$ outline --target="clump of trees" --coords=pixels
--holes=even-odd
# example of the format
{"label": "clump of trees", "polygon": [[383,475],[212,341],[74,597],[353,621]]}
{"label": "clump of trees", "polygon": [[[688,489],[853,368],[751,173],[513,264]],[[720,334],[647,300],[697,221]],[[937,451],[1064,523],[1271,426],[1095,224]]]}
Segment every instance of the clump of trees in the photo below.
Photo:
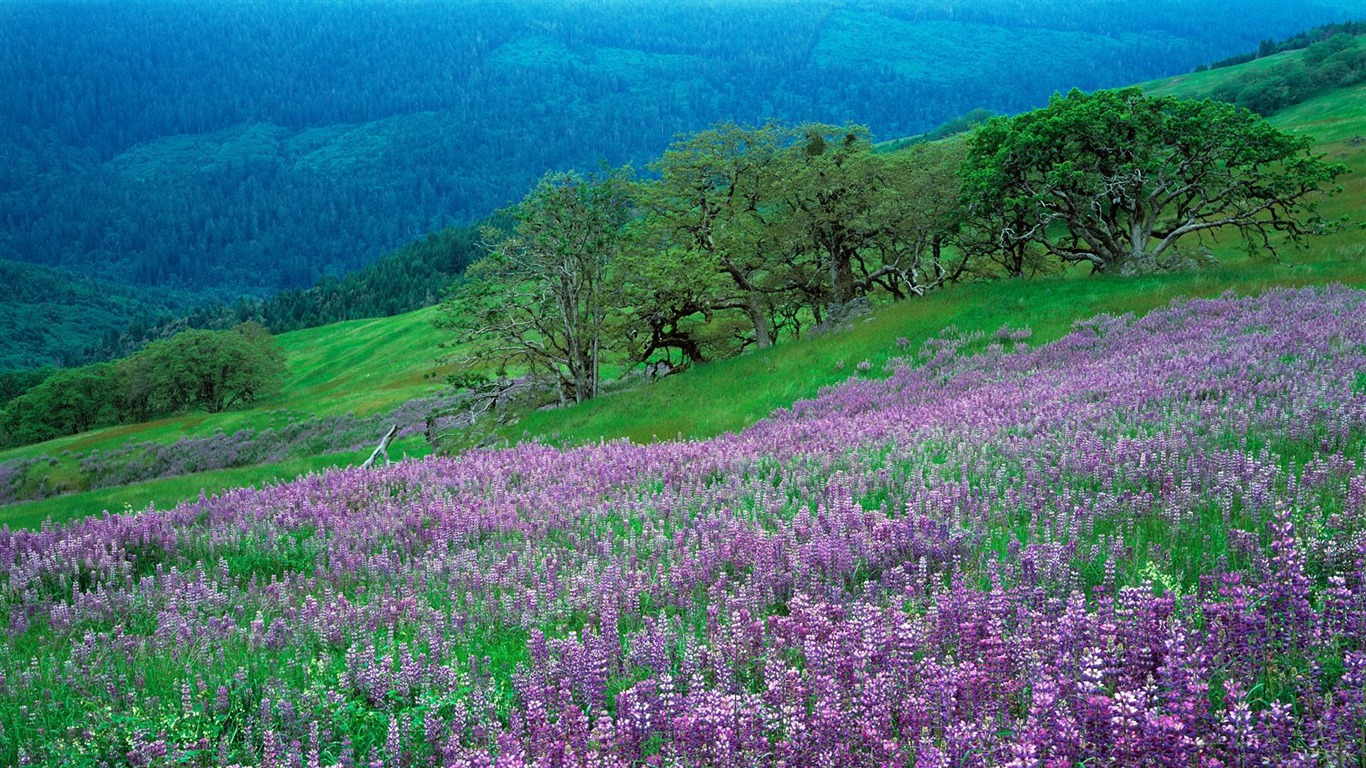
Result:
{"label": "clump of trees", "polygon": [[863,127],[820,125],[749,127],[726,123],[676,141],[642,179],[626,168],[597,174],[548,174],[520,203],[505,212],[506,226],[485,229],[488,255],[469,268],[443,306],[441,325],[455,332],[463,384],[524,372],[550,382],[564,402],[581,402],[600,394],[602,365],[661,363],[673,369],[775,343],[836,319],[852,302],[871,293],[918,296],[964,273],[963,259],[943,249],[954,230],[961,143],[927,144],[899,154],[876,154]]}
{"label": "clump of trees", "polygon": [[1362,25],[1356,25],[1354,34],[1347,31],[1340,31],[1306,47],[1300,55],[1261,69],[1245,73],[1221,85],[1212,94],[1216,99],[1238,105],[1264,115],[1305,100],[1326,89],[1350,86],[1366,81],[1366,47],[1357,36],[1366,30]]}
{"label": "clump of trees", "polygon": [[1190,264],[1213,237],[1232,232],[1251,249],[1275,250],[1325,229],[1314,202],[1345,169],[1309,152],[1310,140],[1279,132],[1250,111],[1221,103],[1147,97],[1136,89],[1056,96],[1046,108],[1018,116],[992,118],[965,136],[876,153],[865,128],[824,124],[744,126],[727,122],[679,139],[641,176],[626,168],[592,174],[552,173],[483,233],[487,255],[468,269],[443,304],[439,325],[453,331],[457,385],[506,387],[513,377],[529,376],[553,389],[562,403],[581,402],[600,395],[604,366],[677,369],[839,325],[868,301],[916,298],[960,280],[1026,277],[1083,263],[1096,272],[1154,271]]}
{"label": "clump of trees", "polygon": [[1366,34],[1366,21],[1349,21],[1319,26],[1309,30],[1300,32],[1283,40],[1265,39],[1261,41],[1257,50],[1221,59],[1209,64],[1196,67],[1194,71],[1198,72],[1235,66],[1280,53],[1304,49],[1335,36]]}
{"label": "clump of trees", "polygon": [[257,323],[245,323],[226,331],[189,330],[152,344],[135,354],[114,362],[53,371],[22,394],[10,400],[0,412],[0,443],[7,446],[29,444],[113,424],[138,422],[195,408],[212,414],[267,396],[277,390],[284,371],[283,352],[264,327]]}
{"label": "clump of trees", "polygon": [[4,408],[10,402],[36,386],[55,373],[59,369],[49,366],[44,367],[0,372],[0,409]]}

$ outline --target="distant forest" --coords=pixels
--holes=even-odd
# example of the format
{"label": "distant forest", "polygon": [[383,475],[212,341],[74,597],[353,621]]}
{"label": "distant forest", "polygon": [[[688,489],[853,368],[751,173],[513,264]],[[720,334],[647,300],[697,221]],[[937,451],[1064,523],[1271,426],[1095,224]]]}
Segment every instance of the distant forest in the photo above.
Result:
{"label": "distant forest", "polygon": [[[1179,71],[1318,24],[1366,14],[1366,0],[1317,0],[1262,4],[1251,14],[1243,0],[1128,2],[1065,0],[1043,4],[1013,0],[820,0],[770,3],[613,1],[408,3],[196,2],[0,3],[0,249],[0,259],[60,268],[116,284],[158,289],[157,303],[261,297],[346,273],[428,233],[472,222],[515,200],[546,170],[649,161],[678,133],[698,130],[720,119],[860,122],[883,138],[918,134],[977,108],[1009,113],[1041,105],[1053,91],[1121,85]],[[60,363],[79,356],[77,342],[65,336],[6,356],[25,364]],[[109,336],[103,325],[87,346]]]}

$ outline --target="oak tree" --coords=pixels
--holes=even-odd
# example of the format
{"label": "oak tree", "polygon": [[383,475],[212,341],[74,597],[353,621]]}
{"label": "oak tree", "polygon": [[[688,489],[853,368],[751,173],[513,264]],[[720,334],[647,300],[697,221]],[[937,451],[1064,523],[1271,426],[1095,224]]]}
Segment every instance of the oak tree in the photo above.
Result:
{"label": "oak tree", "polygon": [[623,229],[631,213],[630,170],[625,169],[596,175],[568,172],[547,174],[523,200],[503,213],[509,227],[486,229],[488,254],[472,265],[443,306],[438,325],[455,332],[455,342],[463,350],[457,363],[464,373],[524,371],[555,383],[563,399],[581,403],[598,395],[603,357],[610,342],[609,320],[617,311],[610,298],[611,271],[623,245]]}
{"label": "oak tree", "polygon": [[972,136],[964,171],[964,202],[971,213],[1018,224],[1014,231],[999,233],[1008,249],[1033,243],[1068,262],[1090,263],[1094,270],[1150,271],[1177,263],[1185,240],[1233,232],[1249,247],[1275,253],[1283,241],[1298,244],[1325,225],[1315,206],[1321,194],[1346,169],[1310,152],[1311,139],[1281,132],[1250,111],[1222,103],[1147,96],[1135,88],[1055,96],[1045,109],[989,121]]}

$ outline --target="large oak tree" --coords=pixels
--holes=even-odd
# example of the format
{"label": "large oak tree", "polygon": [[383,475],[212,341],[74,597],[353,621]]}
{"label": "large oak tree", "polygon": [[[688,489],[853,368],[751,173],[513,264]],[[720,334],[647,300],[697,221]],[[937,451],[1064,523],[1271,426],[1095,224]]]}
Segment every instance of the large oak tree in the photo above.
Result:
{"label": "large oak tree", "polygon": [[661,242],[706,261],[725,279],[707,303],[707,310],[736,309],[744,312],[751,326],[755,344],[761,348],[770,346],[775,338],[771,316],[774,304],[784,301],[787,286],[774,278],[773,251],[768,242],[774,225],[773,201],[784,170],[784,153],[798,137],[796,131],[773,123],[756,128],[726,122],[676,141],[650,168],[659,177],[645,188],[643,205]]}
{"label": "large oak tree", "polygon": [[973,135],[964,171],[966,205],[975,214],[1019,223],[1011,232],[1000,232],[1005,248],[1033,242],[1066,261],[1088,263],[1096,270],[1149,271],[1172,263],[1186,240],[1233,231],[1252,250],[1260,248],[1274,253],[1282,242],[1298,243],[1324,224],[1315,207],[1319,196],[1345,169],[1311,153],[1311,139],[1281,132],[1252,112],[1223,103],[1146,96],[1137,88],[1055,96],[1046,108],[1013,117],[995,118]]}

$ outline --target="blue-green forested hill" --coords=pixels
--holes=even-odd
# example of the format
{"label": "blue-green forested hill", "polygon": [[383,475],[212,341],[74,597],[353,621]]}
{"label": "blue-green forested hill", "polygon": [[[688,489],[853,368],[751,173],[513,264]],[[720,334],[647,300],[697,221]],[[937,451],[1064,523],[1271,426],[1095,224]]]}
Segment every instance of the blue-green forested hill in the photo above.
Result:
{"label": "blue-green forested hill", "polygon": [[[1012,112],[1043,103],[1055,90],[1116,85],[1172,74],[1319,23],[1366,15],[1366,0],[1158,0],[1141,4],[1108,0],[911,0],[825,0],[757,2],[615,0],[403,2],[47,2],[11,0],[0,9],[0,259],[39,264],[119,284],[209,298],[264,295],[353,269],[443,226],[474,221],[520,196],[547,169],[649,160],[674,136],[722,120],[860,121],[881,137],[916,134],[977,107]],[[50,346],[28,349],[24,359],[61,356]]]}
{"label": "blue-green forested hill", "polygon": [[184,313],[196,304],[194,295],[178,291],[157,290],[117,284],[39,265],[0,260],[0,330],[0,372],[84,363],[87,348],[98,345],[114,349],[121,337],[128,335],[131,327],[151,324],[166,317]]}

